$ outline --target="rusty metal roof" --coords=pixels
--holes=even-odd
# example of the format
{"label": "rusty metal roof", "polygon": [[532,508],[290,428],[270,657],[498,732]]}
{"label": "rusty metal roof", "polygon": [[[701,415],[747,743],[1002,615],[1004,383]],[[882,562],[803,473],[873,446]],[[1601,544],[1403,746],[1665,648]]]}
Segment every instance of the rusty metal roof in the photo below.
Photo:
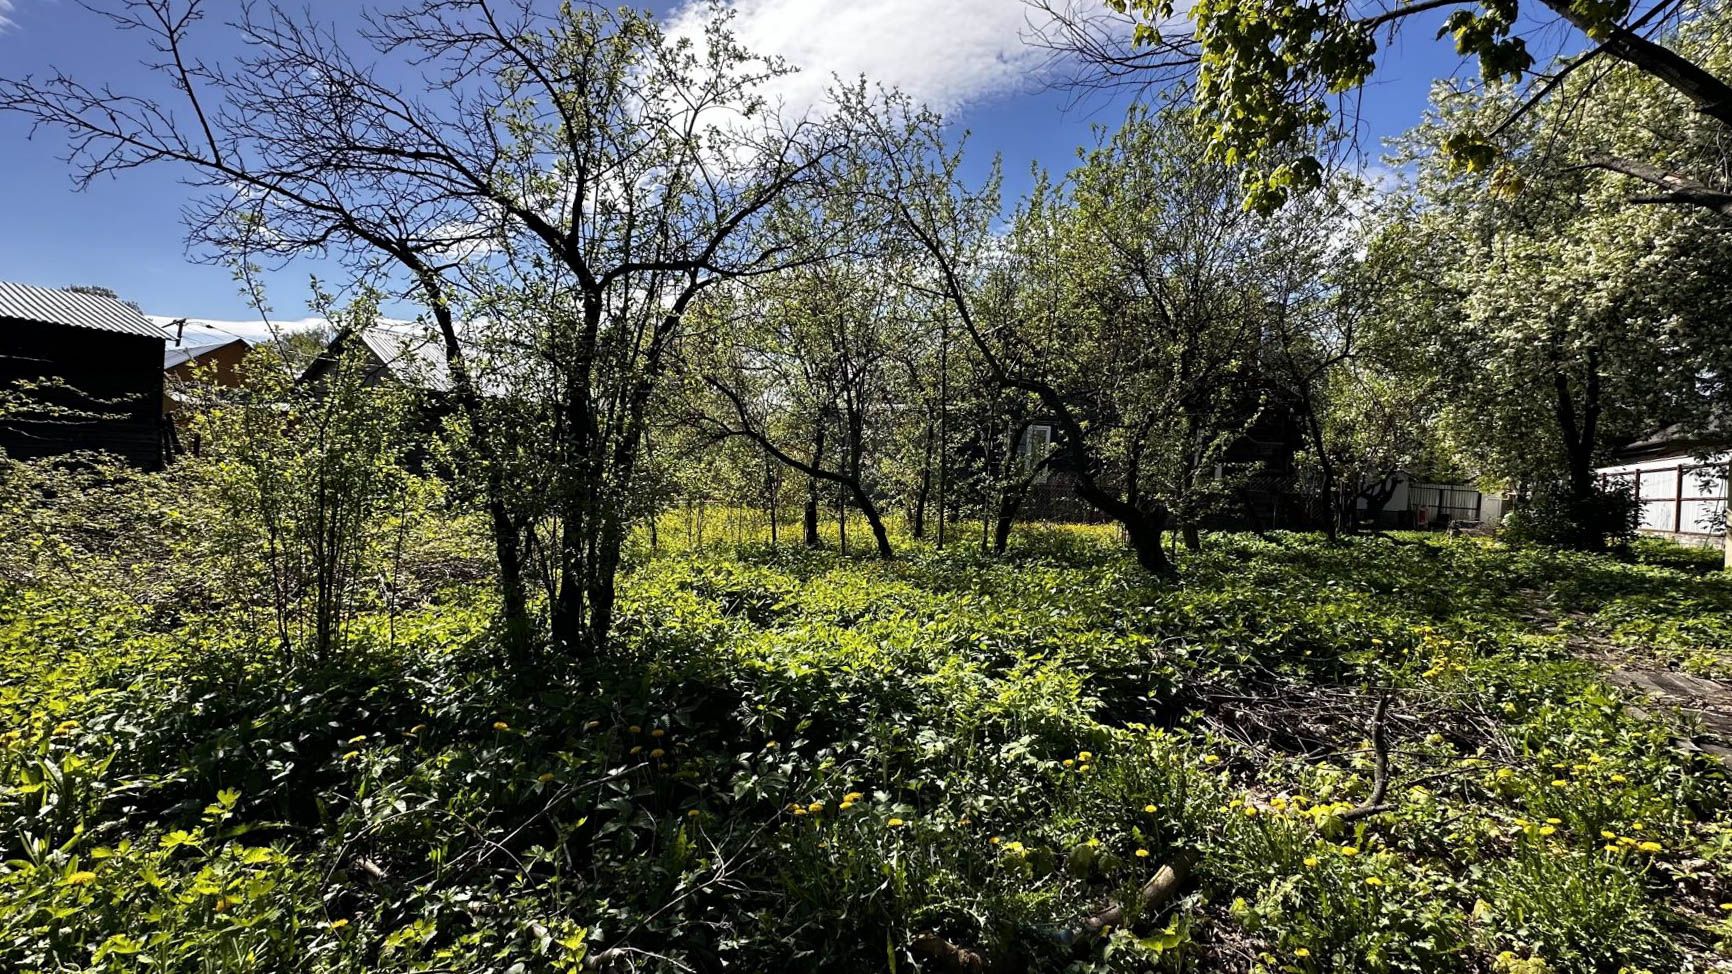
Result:
{"label": "rusty metal roof", "polygon": [[137,309],[117,299],[59,289],[0,281],[0,319],[17,319],[163,339],[168,337],[165,331],[151,322]]}

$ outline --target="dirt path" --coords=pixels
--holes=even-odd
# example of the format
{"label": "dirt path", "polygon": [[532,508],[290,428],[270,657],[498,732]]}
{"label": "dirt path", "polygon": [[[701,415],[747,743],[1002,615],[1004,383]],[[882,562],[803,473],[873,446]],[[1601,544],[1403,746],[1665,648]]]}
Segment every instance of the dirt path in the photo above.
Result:
{"label": "dirt path", "polygon": [[1677,672],[1647,669],[1619,668],[1607,672],[1608,682],[1643,693],[1656,709],[1669,710],[1695,725],[1695,733],[1684,740],[1688,745],[1714,757],[1732,768],[1732,684],[1700,678]]}
{"label": "dirt path", "polygon": [[[1601,664],[1609,683],[1640,693],[1647,703],[1629,707],[1632,711],[1643,714],[1663,713],[1677,718],[1690,732],[1678,739],[1681,745],[1709,755],[1732,768],[1732,683],[1692,676],[1685,673],[1646,665],[1627,649],[1594,635],[1585,613],[1565,613],[1572,623],[1565,644],[1575,655]],[[1557,630],[1560,618],[1555,609],[1541,600],[1537,592],[1523,591],[1529,607],[1523,618],[1544,632]]]}

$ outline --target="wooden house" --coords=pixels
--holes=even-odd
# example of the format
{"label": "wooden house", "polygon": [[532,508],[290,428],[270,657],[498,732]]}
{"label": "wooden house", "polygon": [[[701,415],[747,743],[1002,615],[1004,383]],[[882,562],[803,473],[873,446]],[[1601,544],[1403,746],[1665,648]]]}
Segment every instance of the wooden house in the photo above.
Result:
{"label": "wooden house", "polygon": [[54,457],[82,451],[101,451],[144,470],[160,469],[165,455],[164,386],[163,363],[167,334],[129,303],[97,294],[0,281],[0,453],[15,459]]}

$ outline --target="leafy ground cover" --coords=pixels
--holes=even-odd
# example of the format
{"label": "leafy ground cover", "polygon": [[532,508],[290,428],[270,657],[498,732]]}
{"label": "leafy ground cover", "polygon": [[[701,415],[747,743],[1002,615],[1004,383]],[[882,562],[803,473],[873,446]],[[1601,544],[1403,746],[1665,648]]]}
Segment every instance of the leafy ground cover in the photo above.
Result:
{"label": "leafy ground cover", "polygon": [[13,585],[0,616],[0,969],[26,971],[1028,970],[1657,972],[1727,970],[1732,930],[1732,782],[1725,767],[1687,745],[1695,730],[1664,708],[1632,709],[1585,645],[1712,675],[1728,673],[1732,579],[1670,549],[1643,547],[1634,561],[1510,548],[1477,539],[1222,537],[1181,563],[1178,584],[1150,585],[1110,538],[1079,529],[1027,532],[1006,559],[914,546],[889,565],[764,544],[642,556],[622,592],[620,647],[605,663],[503,673],[491,648],[489,599],[458,571],[410,610],[361,618],[338,659],[290,667],[237,608],[142,596],[146,586]]}

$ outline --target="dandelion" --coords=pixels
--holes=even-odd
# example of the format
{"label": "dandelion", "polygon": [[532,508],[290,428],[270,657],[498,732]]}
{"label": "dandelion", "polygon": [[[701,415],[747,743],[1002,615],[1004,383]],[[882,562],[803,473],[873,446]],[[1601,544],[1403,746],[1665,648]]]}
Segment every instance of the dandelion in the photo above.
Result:
{"label": "dandelion", "polygon": [[1145,848],[1137,848],[1134,853],[1137,858],[1148,858],[1151,854],[1149,850]]}
{"label": "dandelion", "polygon": [[843,800],[847,802],[857,802],[861,800],[865,797],[863,793],[856,791],[852,791],[845,794]]}
{"label": "dandelion", "polygon": [[420,723],[410,728],[407,732],[408,735],[413,736],[417,736],[426,731],[429,727],[424,723]]}
{"label": "dandelion", "polygon": [[1552,835],[1557,831],[1555,827],[1550,825],[1541,827],[1537,833],[1543,837],[1548,837]]}
{"label": "dandelion", "polygon": [[777,741],[771,740],[765,744],[765,750],[775,750],[779,746]]}
{"label": "dandelion", "polygon": [[854,807],[855,802],[843,800],[838,806],[841,811],[846,811]]}
{"label": "dandelion", "polygon": [[1719,908],[1724,911],[1732,912],[1732,902],[1719,903]]}
{"label": "dandelion", "polygon": [[1551,785],[1555,788],[1566,788],[1569,783],[1567,780],[1561,778],[1552,780]]}
{"label": "dandelion", "polygon": [[805,807],[796,805],[792,810],[793,815],[797,817],[808,814]]}
{"label": "dandelion", "polygon": [[1152,814],[1157,811],[1157,806],[1152,803],[1145,805],[1143,812]]}
{"label": "dandelion", "polygon": [[1614,773],[1609,777],[1612,782],[1621,784],[1627,782],[1627,777],[1620,773]]}
{"label": "dandelion", "polygon": [[338,918],[330,923],[330,929],[335,930],[339,930],[349,925],[350,921],[346,918]]}
{"label": "dandelion", "polygon": [[510,728],[509,724],[503,721],[495,721],[492,725],[492,729],[497,732],[504,732],[509,730]]}
{"label": "dandelion", "polygon": [[360,756],[360,752],[352,750],[341,755],[341,760],[345,762],[356,760]]}
{"label": "dandelion", "polygon": [[1218,755],[1208,754],[1203,757],[1203,762],[1207,765],[1214,765],[1219,763],[1221,759]]}
{"label": "dandelion", "polygon": [[1640,851],[1652,854],[1662,852],[1664,847],[1659,843],[1654,841],[1645,841],[1640,843],[1637,847]]}
{"label": "dandelion", "polygon": [[632,724],[628,729],[631,734],[638,734],[642,733],[642,729],[641,725]]}
{"label": "dandelion", "polygon": [[539,775],[537,780],[542,783],[552,782],[555,778],[554,772],[545,772]]}
{"label": "dandelion", "polygon": [[70,886],[86,886],[94,882],[97,877],[96,873],[92,871],[80,870],[72,873],[65,877],[64,884]]}
{"label": "dandelion", "polygon": [[1293,951],[1294,957],[1302,959],[1310,956],[1310,951],[1304,947],[1298,947]]}
{"label": "dandelion", "polygon": [[825,806],[823,801],[812,801],[807,807],[807,811],[815,814],[821,812]]}
{"label": "dandelion", "polygon": [[662,738],[666,732],[664,728],[656,728],[650,731],[650,736],[653,738]]}
{"label": "dandelion", "polygon": [[1308,856],[1302,861],[1307,868],[1317,868],[1320,864],[1320,859],[1315,856]]}
{"label": "dandelion", "polygon": [[583,725],[583,731],[593,731],[601,726],[601,721],[597,720],[590,720]]}
{"label": "dandelion", "polygon": [[989,844],[998,845],[1002,842],[1001,837],[995,835],[989,838]]}
{"label": "dandelion", "polygon": [[1067,758],[1062,761],[1062,765],[1067,768],[1075,766],[1075,760]]}
{"label": "dandelion", "polygon": [[649,755],[653,759],[659,759],[665,756],[665,750],[659,747],[651,750]]}
{"label": "dandelion", "polygon": [[1561,824],[1561,819],[1553,817],[1545,820],[1546,824],[1553,825],[1557,825]]}
{"label": "dandelion", "polygon": [[364,734],[350,738],[347,743],[352,744],[356,744],[364,742],[368,737]]}
{"label": "dandelion", "polygon": [[1077,760],[1084,762],[1090,761],[1093,757],[1092,752],[1086,751],[1081,751],[1078,755]]}
{"label": "dandelion", "polygon": [[1250,805],[1246,805],[1242,813],[1248,818],[1255,818],[1258,814],[1258,810],[1256,806]]}
{"label": "dandelion", "polygon": [[898,817],[893,817],[887,820],[886,825],[891,828],[896,828],[904,826],[906,824],[904,820]]}
{"label": "dandelion", "polygon": [[1607,830],[1603,830],[1599,833],[1601,837],[1606,840],[1616,840],[1618,836],[1614,832]]}
{"label": "dandelion", "polygon": [[699,809],[695,808],[688,810],[687,815],[690,818],[695,818],[699,817],[701,813]]}
{"label": "dandelion", "polygon": [[1339,848],[1340,854],[1346,857],[1353,857],[1358,855],[1360,851],[1358,847],[1350,845],[1346,845]]}
{"label": "dandelion", "polygon": [[630,748],[628,753],[631,755],[637,755],[643,750],[641,745],[635,745]]}
{"label": "dandelion", "polygon": [[1365,879],[1365,885],[1376,887],[1383,885],[1383,881],[1378,876],[1370,876]]}

